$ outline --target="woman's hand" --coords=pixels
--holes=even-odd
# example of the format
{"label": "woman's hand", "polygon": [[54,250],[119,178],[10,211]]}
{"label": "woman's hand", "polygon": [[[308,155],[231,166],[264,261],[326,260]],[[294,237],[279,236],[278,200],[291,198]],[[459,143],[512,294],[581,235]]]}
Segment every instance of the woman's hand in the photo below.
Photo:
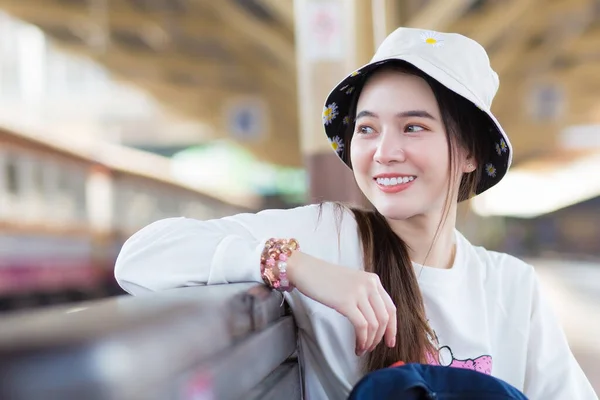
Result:
{"label": "woman's hand", "polygon": [[391,347],[395,346],[397,328],[397,321],[396,308],[387,292],[383,288],[377,274],[351,269],[328,263],[300,252],[295,252],[288,260],[287,274],[290,281],[301,293],[337,311],[348,318],[355,328],[356,336],[356,354],[360,356],[367,351],[371,351],[384,339],[387,346]]}

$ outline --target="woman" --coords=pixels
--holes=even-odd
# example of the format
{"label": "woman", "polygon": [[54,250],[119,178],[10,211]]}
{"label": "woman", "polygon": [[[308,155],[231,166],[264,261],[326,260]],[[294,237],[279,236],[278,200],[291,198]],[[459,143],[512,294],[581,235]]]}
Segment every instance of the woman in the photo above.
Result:
{"label": "woman", "polygon": [[532,267],[512,257],[473,246],[455,229],[457,203],[493,187],[505,174],[511,162],[511,144],[489,109],[499,84],[483,47],[461,35],[400,28],[385,39],[370,63],[352,74],[333,89],[325,104],[323,118],[326,134],[337,154],[353,170],[357,184],[373,206],[369,211],[335,204],[311,205],[289,210],[269,210],[208,221],[177,218],[158,221],[139,231],[126,242],[116,263],[116,277],[124,289],[133,294],[185,286],[246,281],[264,282],[284,292],[298,322],[307,399],[343,399],[364,373],[389,366],[397,361],[418,362],[473,369],[503,379],[534,399],[591,399],[596,397],[570,351],[559,325],[542,296]]}

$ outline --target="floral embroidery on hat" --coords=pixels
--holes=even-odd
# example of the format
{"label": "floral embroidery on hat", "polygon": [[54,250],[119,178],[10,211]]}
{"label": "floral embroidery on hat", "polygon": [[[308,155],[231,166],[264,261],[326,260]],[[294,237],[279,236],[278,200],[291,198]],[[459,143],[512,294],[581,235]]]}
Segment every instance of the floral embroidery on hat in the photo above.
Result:
{"label": "floral embroidery on hat", "polygon": [[354,71],[350,76],[350,77],[354,77],[360,74],[362,72],[358,71]]}
{"label": "floral embroidery on hat", "polygon": [[497,143],[495,143],[495,149],[497,154],[500,155],[501,155],[502,152],[501,145]]}
{"label": "floral embroidery on hat", "polygon": [[333,136],[335,137],[328,139],[330,140],[330,144],[332,148],[336,153],[340,154],[343,152],[344,144],[342,140],[339,136]]}
{"label": "floral embroidery on hat", "polygon": [[350,122],[350,115],[349,117],[348,115],[343,118],[343,123],[344,125],[348,125]]}
{"label": "floral embroidery on hat", "polygon": [[346,94],[348,95],[352,94],[355,88],[353,87],[351,87],[346,90]]}
{"label": "floral embroidery on hat", "polygon": [[324,107],[322,117],[324,125],[328,125],[337,117],[338,113],[338,107],[336,103],[334,102]]}
{"label": "floral embroidery on hat", "polygon": [[440,47],[444,45],[444,41],[440,33],[433,31],[429,31],[421,33],[421,38],[424,42],[425,43],[434,47]]}
{"label": "floral embroidery on hat", "polygon": [[501,138],[499,147],[500,147],[502,152],[506,152],[508,151],[508,147],[507,144],[503,138],[502,140]]}
{"label": "floral embroidery on hat", "polygon": [[338,90],[343,91],[344,91],[350,86],[347,84],[343,86]]}
{"label": "floral embroidery on hat", "polygon": [[496,175],[496,169],[493,164],[489,163],[487,164],[486,164],[485,168],[488,175],[488,176],[493,177],[497,176]]}

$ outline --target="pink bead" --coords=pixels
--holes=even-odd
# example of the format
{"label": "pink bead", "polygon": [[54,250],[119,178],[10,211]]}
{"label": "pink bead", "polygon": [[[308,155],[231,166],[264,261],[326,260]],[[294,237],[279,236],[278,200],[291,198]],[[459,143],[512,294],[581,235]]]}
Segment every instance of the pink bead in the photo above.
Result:
{"label": "pink bead", "polygon": [[279,260],[283,261],[287,261],[287,257],[288,259],[287,255],[283,254],[280,254],[279,256]]}
{"label": "pink bead", "polygon": [[275,266],[275,260],[273,258],[269,258],[266,262],[267,267],[268,266],[273,267]]}

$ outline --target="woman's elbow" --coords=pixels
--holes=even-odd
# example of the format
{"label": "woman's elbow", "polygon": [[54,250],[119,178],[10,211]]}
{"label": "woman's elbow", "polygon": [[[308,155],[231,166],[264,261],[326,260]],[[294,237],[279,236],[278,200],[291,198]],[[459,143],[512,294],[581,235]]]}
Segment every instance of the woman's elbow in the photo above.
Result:
{"label": "woman's elbow", "polygon": [[[119,253],[115,262],[114,271],[114,276],[117,283],[123,290],[130,294],[135,295],[151,290],[140,283],[142,276],[142,266],[140,262],[139,252],[131,251],[126,242]],[[136,252],[138,255],[136,258]]]}
{"label": "woman's elbow", "polygon": [[160,244],[165,240],[161,240],[169,236],[173,228],[173,223],[182,218],[170,218],[155,222],[141,229],[125,241],[116,259],[114,269],[114,274],[116,281],[122,289],[131,294],[135,295],[151,291],[159,290],[158,278],[156,268],[153,266],[161,262],[161,258],[165,257],[165,246]]}

